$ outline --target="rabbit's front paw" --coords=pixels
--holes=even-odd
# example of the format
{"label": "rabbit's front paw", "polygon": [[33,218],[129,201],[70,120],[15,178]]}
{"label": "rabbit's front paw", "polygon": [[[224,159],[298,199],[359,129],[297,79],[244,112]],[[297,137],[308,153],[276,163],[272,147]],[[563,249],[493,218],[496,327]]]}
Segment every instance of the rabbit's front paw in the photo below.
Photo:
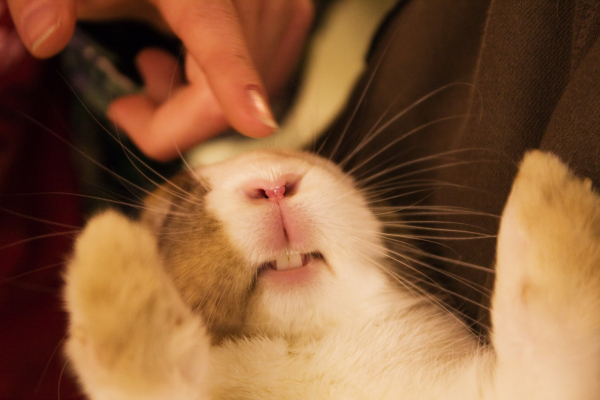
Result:
{"label": "rabbit's front paw", "polygon": [[154,237],[143,225],[113,211],[108,211],[97,216],[90,221],[76,242],[75,251],[67,267],[65,295],[66,305],[70,318],[67,354],[86,392],[93,398],[195,398],[203,398],[209,343],[202,322],[183,302],[163,268]]}

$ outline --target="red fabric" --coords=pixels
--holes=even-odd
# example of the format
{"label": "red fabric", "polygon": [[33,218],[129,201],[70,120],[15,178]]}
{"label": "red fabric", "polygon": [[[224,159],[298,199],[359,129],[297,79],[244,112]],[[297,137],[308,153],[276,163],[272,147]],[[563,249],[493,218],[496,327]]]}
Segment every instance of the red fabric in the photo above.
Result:
{"label": "red fabric", "polygon": [[[60,274],[62,263],[68,254],[72,241],[73,234],[53,234],[71,231],[80,225],[79,199],[74,195],[61,195],[48,193],[77,193],[77,186],[68,146],[27,118],[34,119],[57,135],[68,140],[68,95],[53,62],[41,62],[29,56],[19,42],[8,14],[4,0],[0,0],[0,399],[65,399],[77,397],[79,391],[70,379],[68,371],[60,378],[65,363],[60,346],[65,330],[65,314],[61,311]],[[28,216],[71,226],[65,227],[34,220]],[[50,234],[55,236],[38,238]]]}

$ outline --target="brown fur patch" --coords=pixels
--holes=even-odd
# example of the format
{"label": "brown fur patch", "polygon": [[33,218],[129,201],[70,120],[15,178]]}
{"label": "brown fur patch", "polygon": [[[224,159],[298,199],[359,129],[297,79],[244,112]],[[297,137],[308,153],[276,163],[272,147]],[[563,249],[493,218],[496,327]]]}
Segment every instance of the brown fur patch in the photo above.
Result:
{"label": "brown fur patch", "polygon": [[244,321],[248,299],[252,291],[256,275],[256,269],[249,265],[238,251],[233,248],[221,223],[206,211],[204,204],[204,196],[211,190],[207,182],[200,182],[188,173],[180,173],[172,181],[187,194],[183,196],[174,195],[163,190],[160,195],[169,197],[170,210],[159,223],[152,223],[157,229],[158,245],[166,267],[183,299],[193,310],[201,315],[214,342],[218,342],[238,332]]}

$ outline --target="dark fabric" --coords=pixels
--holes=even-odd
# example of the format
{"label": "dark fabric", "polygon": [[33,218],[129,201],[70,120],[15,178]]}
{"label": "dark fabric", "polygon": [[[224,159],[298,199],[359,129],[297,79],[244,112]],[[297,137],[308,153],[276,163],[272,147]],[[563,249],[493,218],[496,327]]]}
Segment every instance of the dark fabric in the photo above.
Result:
{"label": "dark fabric", "polygon": [[[395,10],[377,36],[368,60],[368,67],[345,111],[321,144],[325,153],[340,161],[352,155],[345,168],[356,173],[359,180],[391,166],[396,168],[364,183],[366,187],[384,183],[391,179],[404,183],[433,182],[435,188],[387,200],[395,206],[459,207],[483,213],[479,215],[431,215],[428,220],[437,228],[476,231],[493,237],[467,240],[452,240],[462,234],[446,232],[443,239],[426,239],[416,242],[434,257],[425,257],[433,270],[413,262],[414,267],[427,274],[453,294],[447,301],[466,315],[477,331],[484,333],[489,325],[489,297],[493,284],[493,275],[470,265],[493,268],[495,240],[499,219],[519,162],[527,149],[539,148],[556,153],[580,174],[589,177],[597,187],[600,180],[600,44],[598,40],[600,12],[597,0],[579,0],[551,2],[543,0],[450,1],[445,0],[405,0]],[[397,116],[396,120],[353,156],[353,151],[371,128]],[[404,189],[399,189],[390,194],[399,195]],[[411,131],[410,136],[394,142]]]}
{"label": "dark fabric", "polygon": [[56,64],[52,62],[40,62],[27,54],[15,31],[4,1],[0,0],[0,125],[0,399],[75,399],[80,393],[67,373],[63,374],[65,362],[59,347],[65,334],[66,316],[62,309],[60,267],[71,246],[73,234],[67,233],[80,226],[79,202],[78,197],[61,195],[55,193],[76,193],[77,186],[67,146],[24,116],[34,119],[64,139],[69,137],[65,117],[69,107],[63,82],[56,72]]}

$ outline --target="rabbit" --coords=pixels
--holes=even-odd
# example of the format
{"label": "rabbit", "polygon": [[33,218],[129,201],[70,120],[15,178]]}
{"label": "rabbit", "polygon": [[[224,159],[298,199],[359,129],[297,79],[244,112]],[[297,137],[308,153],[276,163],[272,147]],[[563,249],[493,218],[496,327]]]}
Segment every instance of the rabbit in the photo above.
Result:
{"label": "rabbit", "polygon": [[308,152],[264,148],[212,165],[185,170],[146,198],[144,213],[136,220],[109,209],[93,217],[79,236],[65,272],[64,302],[70,318],[65,353],[85,393],[92,399],[368,399],[592,400],[600,398],[600,197],[589,182],[576,176],[555,155],[534,151],[525,154],[502,216],[498,238],[490,343],[481,342],[456,313],[439,306],[435,296],[418,290],[418,283],[391,254],[383,234],[385,222],[353,179],[330,161]]}

